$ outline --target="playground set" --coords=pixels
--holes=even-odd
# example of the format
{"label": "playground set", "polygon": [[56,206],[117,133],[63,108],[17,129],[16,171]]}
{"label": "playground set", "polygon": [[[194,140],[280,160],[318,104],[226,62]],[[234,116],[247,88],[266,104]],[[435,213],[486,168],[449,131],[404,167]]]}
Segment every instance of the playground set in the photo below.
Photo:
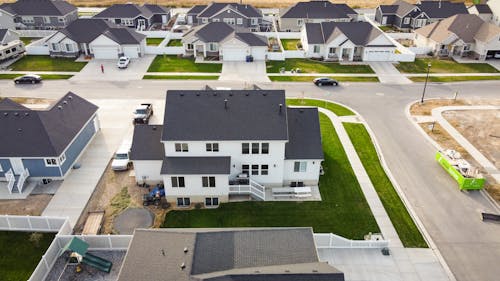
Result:
{"label": "playground set", "polygon": [[104,272],[109,273],[112,267],[112,262],[94,255],[88,253],[89,244],[82,240],[74,236],[66,245],[61,251],[60,256],[67,251],[71,251],[69,258],[69,264],[77,264],[77,272],[82,271],[81,264],[85,264],[92,267]]}

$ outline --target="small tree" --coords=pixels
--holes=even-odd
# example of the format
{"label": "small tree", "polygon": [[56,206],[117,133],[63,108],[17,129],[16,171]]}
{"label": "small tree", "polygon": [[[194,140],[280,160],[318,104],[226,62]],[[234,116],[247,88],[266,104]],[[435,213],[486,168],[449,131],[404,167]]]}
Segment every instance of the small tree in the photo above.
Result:
{"label": "small tree", "polygon": [[43,238],[43,234],[42,233],[34,232],[35,233],[31,233],[29,237],[29,241],[37,248],[40,247],[40,243],[42,238]]}

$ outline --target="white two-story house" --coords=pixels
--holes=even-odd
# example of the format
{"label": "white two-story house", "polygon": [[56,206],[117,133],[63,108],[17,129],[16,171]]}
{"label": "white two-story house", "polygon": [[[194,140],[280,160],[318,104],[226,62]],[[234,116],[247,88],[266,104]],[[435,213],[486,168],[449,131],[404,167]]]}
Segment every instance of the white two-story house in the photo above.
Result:
{"label": "white two-story house", "polygon": [[134,164],[136,179],[139,183],[164,183],[167,201],[180,206],[187,206],[198,201],[208,206],[215,206],[228,201],[231,195],[247,195],[258,200],[274,200],[278,197],[299,198],[310,196],[311,188],[317,189],[323,155],[317,108],[287,108],[285,102],[285,92],[281,90],[236,90],[222,91],[218,90],[176,91],[167,92],[164,125],[136,125],[131,152],[131,159]]}

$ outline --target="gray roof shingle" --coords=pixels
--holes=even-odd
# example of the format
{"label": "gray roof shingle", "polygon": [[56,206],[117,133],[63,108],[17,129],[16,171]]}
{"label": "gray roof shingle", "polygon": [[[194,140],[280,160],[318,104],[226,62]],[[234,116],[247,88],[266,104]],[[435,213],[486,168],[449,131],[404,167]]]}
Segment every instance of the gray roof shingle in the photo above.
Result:
{"label": "gray roof shingle", "polygon": [[452,2],[441,0],[443,1],[421,1],[420,4],[417,4],[421,11],[426,13],[430,18],[434,19],[447,18],[454,15],[461,14],[469,14],[468,10],[463,2],[458,3],[456,2]]}
{"label": "gray roof shingle", "polygon": [[308,2],[299,2],[283,11],[280,16],[282,18],[298,18],[321,19],[330,19],[345,18],[349,18],[349,15],[358,15],[352,8],[345,4],[335,4],[328,1],[310,1]]}
{"label": "gray roof shingle", "polygon": [[367,46],[375,38],[383,34],[382,32],[367,22],[324,22],[320,23],[305,23],[308,43],[313,44],[323,44],[328,42],[332,39],[341,34],[343,34],[356,45],[361,46]]}
{"label": "gray roof shingle", "polygon": [[230,167],[231,157],[164,157],[161,170],[161,174],[186,175],[194,174],[197,175],[214,175],[219,174],[226,175],[230,174]]}
{"label": "gray roof shingle", "polygon": [[[214,140],[287,140],[289,135],[286,123],[285,92],[281,90],[169,90],[167,93],[164,120],[163,141]],[[224,104],[227,99],[227,108]]]}
{"label": "gray roof shingle", "polygon": [[79,18],[71,23],[65,28],[58,31],[62,33],[71,39],[78,43],[89,43],[102,34],[104,34],[114,41],[120,44],[139,44],[146,36],[126,27],[122,27],[103,19],[83,19]]}
{"label": "gray roof shingle", "polygon": [[198,14],[198,17],[211,17],[213,16],[228,6],[230,6],[232,9],[237,11],[243,15],[247,17],[262,17],[262,15],[260,11],[255,8],[251,5],[246,4],[230,3],[219,3],[215,2],[210,4]]}
{"label": "gray roof shingle", "polygon": [[10,13],[18,15],[31,16],[61,16],[66,15],[77,10],[75,6],[65,1],[59,0],[55,1],[49,0],[18,0],[17,2],[11,3],[5,3],[0,5],[0,9],[3,9]]}
{"label": "gray roof shingle", "polygon": [[130,155],[130,160],[162,160],[165,154],[164,151],[164,146],[161,140],[161,134],[163,129],[163,125],[149,125],[139,124],[134,127],[133,140]]}
{"label": "gray roof shingle", "polygon": [[140,16],[147,18],[151,18],[155,14],[164,14],[169,12],[168,8],[157,5],[149,4],[141,6],[134,4],[114,4],[94,16],[94,18],[134,18]]}
{"label": "gray roof shingle", "polygon": [[189,36],[189,34],[194,33],[197,38],[204,42],[219,42],[224,41],[227,37],[232,35],[243,42],[251,46],[267,46],[267,39],[265,36],[257,35],[251,32],[235,32],[234,28],[228,24],[223,22],[211,22],[195,27],[183,36]]}
{"label": "gray roof shingle", "polygon": [[98,108],[93,104],[73,93],[69,92],[55,103],[54,106],[47,110],[31,110],[8,99],[5,99],[0,102],[0,127],[3,131],[0,135],[0,157],[55,157],[60,155],[66,148],[77,134],[96,112]]}
{"label": "gray roof shingle", "polygon": [[490,9],[489,5],[485,4],[476,4],[475,6],[478,12],[478,13],[483,14],[492,14],[492,10]]}
{"label": "gray roof shingle", "polygon": [[206,8],[207,8],[207,5],[196,5],[192,7],[187,13],[188,14],[198,14]]}
{"label": "gray roof shingle", "polygon": [[287,108],[288,117],[288,125],[289,141],[285,147],[285,159],[322,159],[324,158],[322,146],[319,120],[317,108]]}
{"label": "gray roof shingle", "polygon": [[267,37],[261,35],[257,35],[253,33],[249,32],[238,32],[234,35],[239,39],[250,46],[268,46]]}

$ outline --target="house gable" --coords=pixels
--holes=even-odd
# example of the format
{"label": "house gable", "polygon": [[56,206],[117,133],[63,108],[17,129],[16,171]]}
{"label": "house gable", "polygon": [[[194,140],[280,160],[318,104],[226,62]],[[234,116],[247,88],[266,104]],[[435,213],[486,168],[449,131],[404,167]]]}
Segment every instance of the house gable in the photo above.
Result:
{"label": "house gable", "polygon": [[99,36],[89,43],[89,45],[96,46],[118,46],[121,45],[106,35],[104,34],[99,35]]}

